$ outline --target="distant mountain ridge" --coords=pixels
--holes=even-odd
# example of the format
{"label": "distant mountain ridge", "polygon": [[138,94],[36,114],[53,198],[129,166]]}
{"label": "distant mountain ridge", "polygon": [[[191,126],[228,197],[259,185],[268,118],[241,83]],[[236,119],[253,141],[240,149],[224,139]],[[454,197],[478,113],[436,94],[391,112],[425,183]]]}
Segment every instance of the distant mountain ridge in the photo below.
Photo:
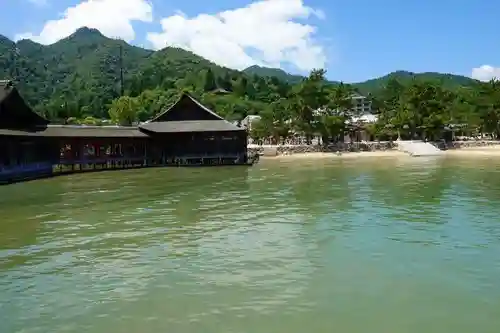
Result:
{"label": "distant mountain ridge", "polygon": [[[442,82],[445,87],[454,88],[461,86],[469,86],[478,82],[474,79],[459,75],[433,72],[415,73],[407,71],[395,71],[381,77],[372,79],[365,81],[351,84],[363,94],[374,93],[382,88],[389,80],[394,79],[404,82],[417,78],[429,80],[438,80]],[[292,84],[294,84],[301,81],[304,77],[298,75],[290,74],[281,69],[263,67],[254,65],[243,70],[243,72],[252,75],[257,75],[261,76],[274,77]],[[338,81],[328,81],[334,84],[338,84]]]}
{"label": "distant mountain ridge", "polygon": [[254,75],[266,77],[275,77],[283,81],[293,84],[300,82],[303,78],[303,76],[290,74],[281,69],[277,68],[273,68],[263,67],[257,65],[253,65],[243,70],[243,72],[249,75]]}

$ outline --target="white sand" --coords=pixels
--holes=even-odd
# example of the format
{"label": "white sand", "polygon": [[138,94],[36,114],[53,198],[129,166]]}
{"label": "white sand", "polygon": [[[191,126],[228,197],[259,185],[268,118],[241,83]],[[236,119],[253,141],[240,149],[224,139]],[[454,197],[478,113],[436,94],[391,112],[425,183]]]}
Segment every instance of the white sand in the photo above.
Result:
{"label": "white sand", "polygon": [[[269,159],[287,160],[302,159],[317,159],[362,158],[374,158],[389,157],[398,158],[411,157],[410,155],[401,151],[395,149],[393,150],[366,152],[344,152],[340,154],[320,152],[295,154],[271,156],[272,157],[264,156],[260,158]],[[456,149],[443,151],[443,156],[448,157],[462,157],[466,158],[483,157],[500,157],[500,145],[494,145],[496,146],[475,147]]]}
{"label": "white sand", "polygon": [[472,147],[450,150],[446,151],[446,156],[461,157],[500,157],[500,145],[493,145],[495,146],[476,147]]}

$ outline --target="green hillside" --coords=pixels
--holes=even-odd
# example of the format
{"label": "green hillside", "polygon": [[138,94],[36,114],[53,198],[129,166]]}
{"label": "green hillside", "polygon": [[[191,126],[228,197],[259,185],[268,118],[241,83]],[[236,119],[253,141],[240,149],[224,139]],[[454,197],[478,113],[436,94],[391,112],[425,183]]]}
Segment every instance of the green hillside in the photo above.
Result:
{"label": "green hillside", "polygon": [[[310,83],[309,89],[316,89],[324,83],[324,73],[313,73],[316,77],[309,77],[309,83],[304,83],[307,79],[297,75],[291,75],[280,69],[253,66],[241,71],[234,70],[219,66],[191,52],[182,49],[168,47],[157,52],[130,45],[122,41],[108,38],[95,29],[81,28],[72,35],[53,44],[45,46],[29,40],[23,40],[16,43],[0,35],[0,78],[12,78],[27,101],[40,113],[53,120],[96,118],[108,118],[111,104],[116,109],[122,107],[121,103],[135,104],[138,111],[134,117],[143,120],[155,115],[160,109],[173,102],[181,90],[188,90],[222,115],[230,119],[238,120],[249,114],[263,114],[266,110],[277,107],[275,103],[280,100],[298,96],[299,91]],[[476,81],[463,76],[435,73],[414,73],[399,71],[382,77],[347,86],[332,82],[337,89],[337,96],[344,96],[346,91],[353,88],[364,94],[382,95],[389,83],[397,80],[402,86],[408,86],[417,81],[431,81],[441,89],[450,90],[463,86],[474,85]],[[317,108],[330,99],[325,96],[315,101],[310,100],[311,95],[303,95],[307,100],[297,101],[306,108]],[[123,72],[123,93],[133,99],[120,98],[122,89],[120,68]],[[215,94],[211,92],[221,87],[230,94]],[[282,111],[291,112],[290,106],[282,106]],[[341,97],[331,97],[339,102],[343,102]]]}
{"label": "green hillside", "polygon": [[[26,39],[15,43],[4,36],[0,36],[0,78],[13,79],[26,100],[39,112],[52,119],[73,117],[77,118],[88,117],[103,118],[107,117],[110,103],[121,95],[120,67],[123,68],[125,94],[135,97],[153,89],[157,95],[161,91],[163,104],[171,102],[180,90],[189,90],[199,95],[219,87],[234,92],[234,98],[223,97],[227,109],[245,109],[244,113],[257,112],[264,107],[258,104],[250,105],[252,101],[269,102],[286,93],[289,88],[288,84],[272,78],[257,77],[219,66],[201,57],[182,49],[169,47],[155,52],[130,45],[122,41],[108,38],[95,29],[81,28],[72,35],[53,44],[45,46]],[[123,56],[120,64],[120,52]],[[155,112],[153,109],[145,113]]]}
{"label": "green hillside", "polygon": [[287,82],[291,84],[295,84],[301,81],[304,77],[297,75],[293,75],[288,73],[281,69],[275,68],[271,68],[254,65],[243,70],[243,72],[249,75],[255,75],[263,77],[275,77],[280,80]]}
{"label": "green hillside", "polygon": [[358,83],[354,83],[353,86],[361,92],[365,94],[370,93],[375,94],[386,86],[390,80],[397,80],[402,83],[408,83],[414,80],[435,81],[440,83],[445,89],[453,89],[465,86],[470,86],[476,84],[477,81],[468,77],[456,75],[431,72],[419,73],[415,73],[404,71],[396,71],[382,77]]}
{"label": "green hillside", "polygon": [[70,36],[46,47],[29,40],[21,40],[16,45],[12,42],[0,51],[0,77],[7,77],[14,78],[24,97],[35,107],[41,111],[60,108],[64,103],[69,108],[76,108],[87,107],[95,110],[96,116],[105,116],[106,104],[119,95],[119,72],[120,46],[122,46],[124,67],[126,72],[134,71],[141,62],[150,55],[151,51],[129,45],[121,41],[106,38],[98,30],[82,28]]}
{"label": "green hillside", "polygon": [[[422,80],[431,80],[439,82],[445,87],[452,89],[464,86],[469,86],[477,83],[477,81],[468,77],[457,75],[431,72],[421,73],[414,73],[406,71],[396,71],[381,77],[372,79],[362,82],[352,83],[353,87],[363,94],[375,94],[384,88],[391,79],[395,79],[403,83],[409,82],[415,79]],[[280,69],[256,66],[252,66],[245,69],[244,72],[250,74],[255,74],[260,76],[275,77],[291,84],[295,84],[301,81],[304,77],[287,73]],[[336,81],[328,81],[335,85],[339,83]]]}

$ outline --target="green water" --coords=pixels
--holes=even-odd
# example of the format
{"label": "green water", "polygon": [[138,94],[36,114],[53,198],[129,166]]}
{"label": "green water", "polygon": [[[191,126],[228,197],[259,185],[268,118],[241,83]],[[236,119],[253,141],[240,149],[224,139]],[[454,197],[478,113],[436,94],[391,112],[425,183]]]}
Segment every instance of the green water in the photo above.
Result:
{"label": "green water", "polygon": [[435,332],[472,333],[500,333],[500,159],[467,160],[389,159],[295,162],[263,161],[253,168],[157,169],[113,172],[72,176],[0,187],[0,332],[88,333],[130,332],[297,333],[310,332],[431,333]]}

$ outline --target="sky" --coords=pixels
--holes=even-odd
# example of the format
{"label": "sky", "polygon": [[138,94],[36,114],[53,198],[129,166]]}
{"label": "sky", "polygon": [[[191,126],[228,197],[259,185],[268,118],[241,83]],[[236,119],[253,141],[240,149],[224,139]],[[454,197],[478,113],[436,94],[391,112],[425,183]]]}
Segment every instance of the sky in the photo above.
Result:
{"label": "sky", "polygon": [[258,1],[246,0],[175,1],[171,0],[0,0],[0,33],[14,40],[27,38],[43,44],[51,44],[69,35],[82,26],[99,29],[105,36],[123,39],[132,44],[151,49],[159,49],[169,46],[180,47],[194,52],[220,65],[240,69],[253,65],[281,68],[295,74],[305,74],[313,68],[326,68],[328,79],[349,82],[358,82],[382,76],[396,70],[405,70],[413,72],[437,72],[458,74],[484,80],[500,77],[500,40],[497,35],[500,30],[500,1],[490,0],[265,0]]}

